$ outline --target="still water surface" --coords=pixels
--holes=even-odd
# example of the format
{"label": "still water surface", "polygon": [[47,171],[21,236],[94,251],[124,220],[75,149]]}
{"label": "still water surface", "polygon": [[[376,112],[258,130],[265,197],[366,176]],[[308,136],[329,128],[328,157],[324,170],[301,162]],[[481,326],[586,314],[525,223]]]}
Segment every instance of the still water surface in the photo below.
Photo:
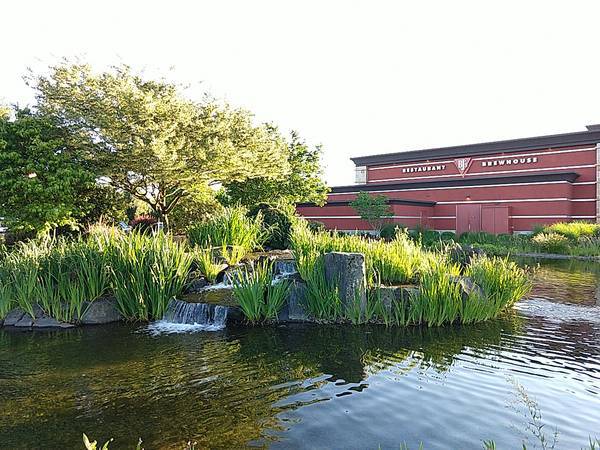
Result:
{"label": "still water surface", "polygon": [[408,328],[291,325],[260,328],[229,328],[219,331],[155,336],[143,326],[115,325],[54,332],[29,333],[0,330],[0,449],[42,448],[53,449],[81,448],[81,432],[102,441],[114,436],[113,449],[131,449],[141,436],[146,449],[180,449],[189,440],[198,442],[198,448],[238,448],[248,446],[282,448],[399,448],[403,442],[416,449],[421,441],[427,449],[482,448],[482,440],[494,439],[502,449],[519,448],[524,440],[531,449],[540,443],[526,427],[531,420],[523,403],[524,395],[540,407],[542,429],[548,439],[558,430],[558,449],[579,449],[587,443],[589,435],[600,437],[600,309],[597,290],[600,278],[600,264],[562,261],[545,263],[537,273],[533,297],[516,305],[515,313],[487,323],[468,327]]}

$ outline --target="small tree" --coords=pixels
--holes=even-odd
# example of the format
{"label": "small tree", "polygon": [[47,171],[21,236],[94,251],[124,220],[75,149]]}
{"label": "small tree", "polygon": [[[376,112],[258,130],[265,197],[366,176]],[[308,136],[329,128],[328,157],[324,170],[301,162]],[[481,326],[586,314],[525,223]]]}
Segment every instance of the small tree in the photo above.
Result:
{"label": "small tree", "polygon": [[93,174],[79,158],[79,149],[69,146],[65,130],[57,127],[51,119],[25,110],[16,110],[14,120],[9,120],[6,114],[0,121],[0,216],[12,231],[29,233],[33,232],[42,233],[61,226],[77,226],[80,220],[91,208],[86,199],[87,194],[95,188],[95,180]]}
{"label": "small tree", "polygon": [[380,232],[387,219],[394,215],[389,205],[388,198],[384,195],[371,195],[365,192],[360,192],[357,196],[355,200],[350,203],[350,206],[356,210],[362,219],[368,222],[375,231]]}

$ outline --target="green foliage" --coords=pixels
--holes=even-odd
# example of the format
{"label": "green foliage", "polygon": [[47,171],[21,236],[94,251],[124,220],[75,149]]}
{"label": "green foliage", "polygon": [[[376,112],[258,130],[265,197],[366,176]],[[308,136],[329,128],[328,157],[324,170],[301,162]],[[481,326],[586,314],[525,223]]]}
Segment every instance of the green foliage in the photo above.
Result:
{"label": "green foliage", "polygon": [[214,252],[213,249],[208,248],[206,249],[194,249],[193,253],[194,257],[194,261],[198,267],[201,273],[209,282],[214,283],[216,280],[218,275],[224,270],[226,266],[218,261],[214,256]]}
{"label": "green foliage", "polygon": [[0,120],[0,217],[4,218],[2,222],[13,231],[32,232],[43,233],[60,226],[77,226],[78,222],[92,208],[85,200],[85,196],[94,186],[94,177],[81,157],[82,150],[70,144],[67,133],[56,125],[50,118],[24,110],[18,110],[14,121]]}
{"label": "green foliage", "polygon": [[574,221],[572,222],[565,222],[555,223],[549,226],[545,226],[542,230],[543,233],[555,233],[563,236],[573,241],[577,241],[579,238],[584,237],[598,236],[600,233],[600,224],[578,221]]}
{"label": "green foliage", "polygon": [[325,268],[323,256],[316,253],[302,254],[296,255],[296,264],[299,273],[306,284],[306,291],[304,299],[304,305],[311,316],[320,321],[336,321],[343,317],[344,314],[343,305],[339,296],[339,290],[337,284],[328,282],[325,275]]}
{"label": "green foliage", "polygon": [[400,284],[417,281],[419,272],[425,264],[429,263],[430,257],[418,244],[411,241],[405,233],[398,233],[394,240],[388,243],[380,240],[367,239],[357,235],[343,235],[338,233],[320,232],[312,232],[306,221],[298,221],[293,227],[291,239],[291,246],[297,260],[313,253],[320,255],[327,252],[335,251],[360,253],[365,254],[368,282],[378,279],[383,283],[390,284]]}
{"label": "green foliage", "polygon": [[532,238],[532,242],[536,248],[546,253],[565,253],[568,248],[569,244],[569,239],[563,235],[553,232],[543,232],[536,235]]}
{"label": "green foliage", "polygon": [[161,220],[168,224],[168,216],[183,198],[204,196],[210,184],[240,182],[257,177],[278,178],[289,172],[286,142],[274,128],[266,125],[254,126],[251,113],[208,100],[199,104],[183,97],[179,86],[162,80],[157,81],[144,79],[126,66],[115,67],[102,73],[94,73],[89,65],[64,63],[50,68],[47,74],[30,77],[30,83],[37,91],[38,108],[55,119],[81,141],[91,148],[91,157],[98,175],[104,177],[113,186],[148,204]]}
{"label": "green foliage", "polygon": [[297,218],[294,205],[281,202],[274,206],[264,203],[251,207],[248,213],[250,217],[262,216],[262,222],[266,232],[266,238],[264,242],[264,246],[274,249],[289,249],[291,228]]}
{"label": "green foliage", "polygon": [[309,202],[321,205],[325,202],[328,189],[322,178],[322,171],[320,163],[321,151],[320,147],[311,148],[300,138],[296,132],[292,132],[290,139],[285,141],[286,147],[285,155],[289,166],[289,171],[278,178],[261,176],[244,181],[235,181],[225,184],[225,194],[223,198],[224,203],[230,205],[239,204],[250,207],[264,203],[272,205],[281,202],[292,204],[304,202]]}
{"label": "green foliage", "polygon": [[383,225],[380,231],[379,236],[383,239],[387,241],[392,240],[396,235],[399,229],[400,230],[404,228],[404,227],[396,225],[397,224],[388,223]]}
{"label": "green foliage", "polygon": [[[335,321],[344,317],[354,323],[362,323],[375,320],[387,324],[403,325],[426,323],[431,326],[457,322],[470,323],[495,317],[502,311],[527,294],[530,284],[527,273],[506,259],[481,257],[472,259],[464,271],[481,289],[465,287],[467,282],[461,279],[461,266],[449,262],[447,254],[424,251],[420,245],[410,240],[406,233],[401,233],[390,243],[352,235],[343,235],[327,232],[313,233],[304,221],[299,221],[294,225],[291,242],[299,273],[307,285],[306,308],[316,320]],[[366,307],[363,311],[357,300],[344,311],[339,297],[336,283],[328,283],[326,279],[323,254],[332,251],[364,253],[366,262],[367,278],[369,286]],[[420,288],[411,292],[410,298],[404,298],[387,306],[382,304],[379,292],[381,284],[395,284],[416,283]]]}
{"label": "green foliage", "polygon": [[532,286],[527,271],[521,268],[507,258],[491,258],[479,256],[472,259],[465,272],[466,276],[470,277],[475,284],[483,290],[484,299],[473,299],[474,302],[484,302],[483,308],[478,309],[468,316],[465,312],[464,321],[480,321],[495,317],[502,311],[527,295],[530,291]]}
{"label": "green foliage", "polygon": [[241,270],[235,273],[233,279],[233,291],[247,320],[252,323],[256,323],[262,320],[275,320],[283,307],[291,285],[288,280],[283,280],[273,281],[273,262],[266,259],[257,262],[251,270]]}
{"label": "green foliage", "polygon": [[108,246],[108,252],[110,260],[112,287],[120,313],[128,320],[149,320],[162,318],[170,300],[182,292],[189,274],[192,262],[192,255],[188,253],[185,245],[174,241],[167,235],[160,233],[151,237],[135,233],[127,235],[122,234],[109,239]]}
{"label": "green foliage", "polygon": [[14,303],[33,317],[36,302],[48,316],[66,322],[77,322],[85,313],[90,304],[101,296],[107,291],[109,284],[106,258],[93,243],[79,240],[69,242],[63,239],[46,239],[39,241],[32,241],[20,244],[0,262],[0,285],[4,286],[0,294],[4,297],[13,298]]}
{"label": "green foliage", "polygon": [[410,302],[409,321],[416,324],[425,323],[429,326],[437,326],[447,323],[453,323],[460,316],[462,309],[462,292],[460,286],[455,280],[460,271],[458,265],[449,264],[443,260],[437,260],[422,274],[418,290],[411,295]]}
{"label": "green foliage", "polygon": [[366,192],[359,192],[355,200],[350,203],[350,206],[355,209],[362,219],[368,222],[373,228],[375,230],[379,231],[387,219],[391,217],[393,213],[389,205],[388,198],[384,195],[371,195]]}
{"label": "green foliage", "polygon": [[204,221],[191,226],[188,230],[188,238],[191,245],[203,248],[230,246],[235,246],[240,247],[247,252],[259,249],[264,239],[264,233],[262,227],[262,215],[258,214],[253,218],[248,218],[246,209],[242,207],[233,207],[231,208],[226,208],[220,212]]}

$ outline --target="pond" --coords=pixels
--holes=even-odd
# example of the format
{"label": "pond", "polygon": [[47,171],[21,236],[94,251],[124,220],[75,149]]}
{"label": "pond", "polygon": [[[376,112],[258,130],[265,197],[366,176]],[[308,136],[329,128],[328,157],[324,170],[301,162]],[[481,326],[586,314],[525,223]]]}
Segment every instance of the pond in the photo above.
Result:
{"label": "pond", "polygon": [[[81,433],[103,442],[113,436],[112,449],[132,449],[141,437],[146,449],[181,449],[189,440],[198,442],[197,448],[237,448],[246,446],[282,448],[399,448],[404,443],[415,449],[423,441],[425,449],[482,448],[483,440],[495,440],[500,448],[540,447],[537,426],[551,442],[556,429],[559,450],[585,447],[589,436],[600,437],[600,320],[599,293],[600,265],[573,261],[544,262],[537,272],[532,299],[520,302],[513,313],[481,325],[399,329],[380,327],[286,325],[260,328],[230,327],[219,331],[160,335],[149,331],[147,326],[122,324],[49,332],[19,332],[0,329],[0,448],[82,448]],[[527,408],[541,414],[541,419],[533,419]]]}

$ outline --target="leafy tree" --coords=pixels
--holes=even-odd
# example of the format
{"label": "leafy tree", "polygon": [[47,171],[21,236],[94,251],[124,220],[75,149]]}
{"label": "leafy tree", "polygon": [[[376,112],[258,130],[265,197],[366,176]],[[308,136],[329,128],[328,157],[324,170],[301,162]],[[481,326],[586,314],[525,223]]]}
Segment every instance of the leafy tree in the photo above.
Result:
{"label": "leafy tree", "polygon": [[311,149],[300,137],[297,132],[292,132],[290,139],[287,143],[286,156],[290,169],[283,179],[276,179],[264,176],[241,182],[235,181],[225,184],[225,191],[221,199],[227,204],[241,204],[249,207],[265,203],[273,205],[282,201],[294,204],[304,202],[311,202],[322,206],[326,199],[328,188],[322,179],[322,171],[320,163],[321,151],[320,145]]}
{"label": "leafy tree", "polygon": [[111,185],[148,204],[157,216],[168,224],[168,214],[186,197],[203,197],[208,186],[247,180],[255,177],[280,178],[289,172],[284,139],[271,127],[253,125],[251,113],[220,104],[208,99],[201,103],[191,101],[183,97],[178,86],[162,80],[156,81],[143,79],[126,66],[118,66],[97,75],[86,65],[65,63],[51,68],[49,75],[30,76],[30,83],[37,91],[37,99],[40,110],[56,118],[62,126],[70,129],[73,135],[92,143],[90,158],[94,163],[98,175]]}
{"label": "leafy tree", "polygon": [[68,146],[66,133],[50,119],[24,110],[17,110],[15,120],[11,121],[6,116],[0,120],[0,215],[11,231],[32,232],[44,232],[59,226],[76,226],[78,219],[86,213],[87,204],[81,200],[81,194],[93,188],[96,183],[93,174],[79,157],[79,149]]}
{"label": "leafy tree", "polygon": [[380,231],[385,223],[393,214],[393,213],[389,205],[388,198],[384,195],[371,195],[366,192],[359,192],[355,200],[350,203],[350,206],[355,209],[362,219],[368,222],[376,231]]}

